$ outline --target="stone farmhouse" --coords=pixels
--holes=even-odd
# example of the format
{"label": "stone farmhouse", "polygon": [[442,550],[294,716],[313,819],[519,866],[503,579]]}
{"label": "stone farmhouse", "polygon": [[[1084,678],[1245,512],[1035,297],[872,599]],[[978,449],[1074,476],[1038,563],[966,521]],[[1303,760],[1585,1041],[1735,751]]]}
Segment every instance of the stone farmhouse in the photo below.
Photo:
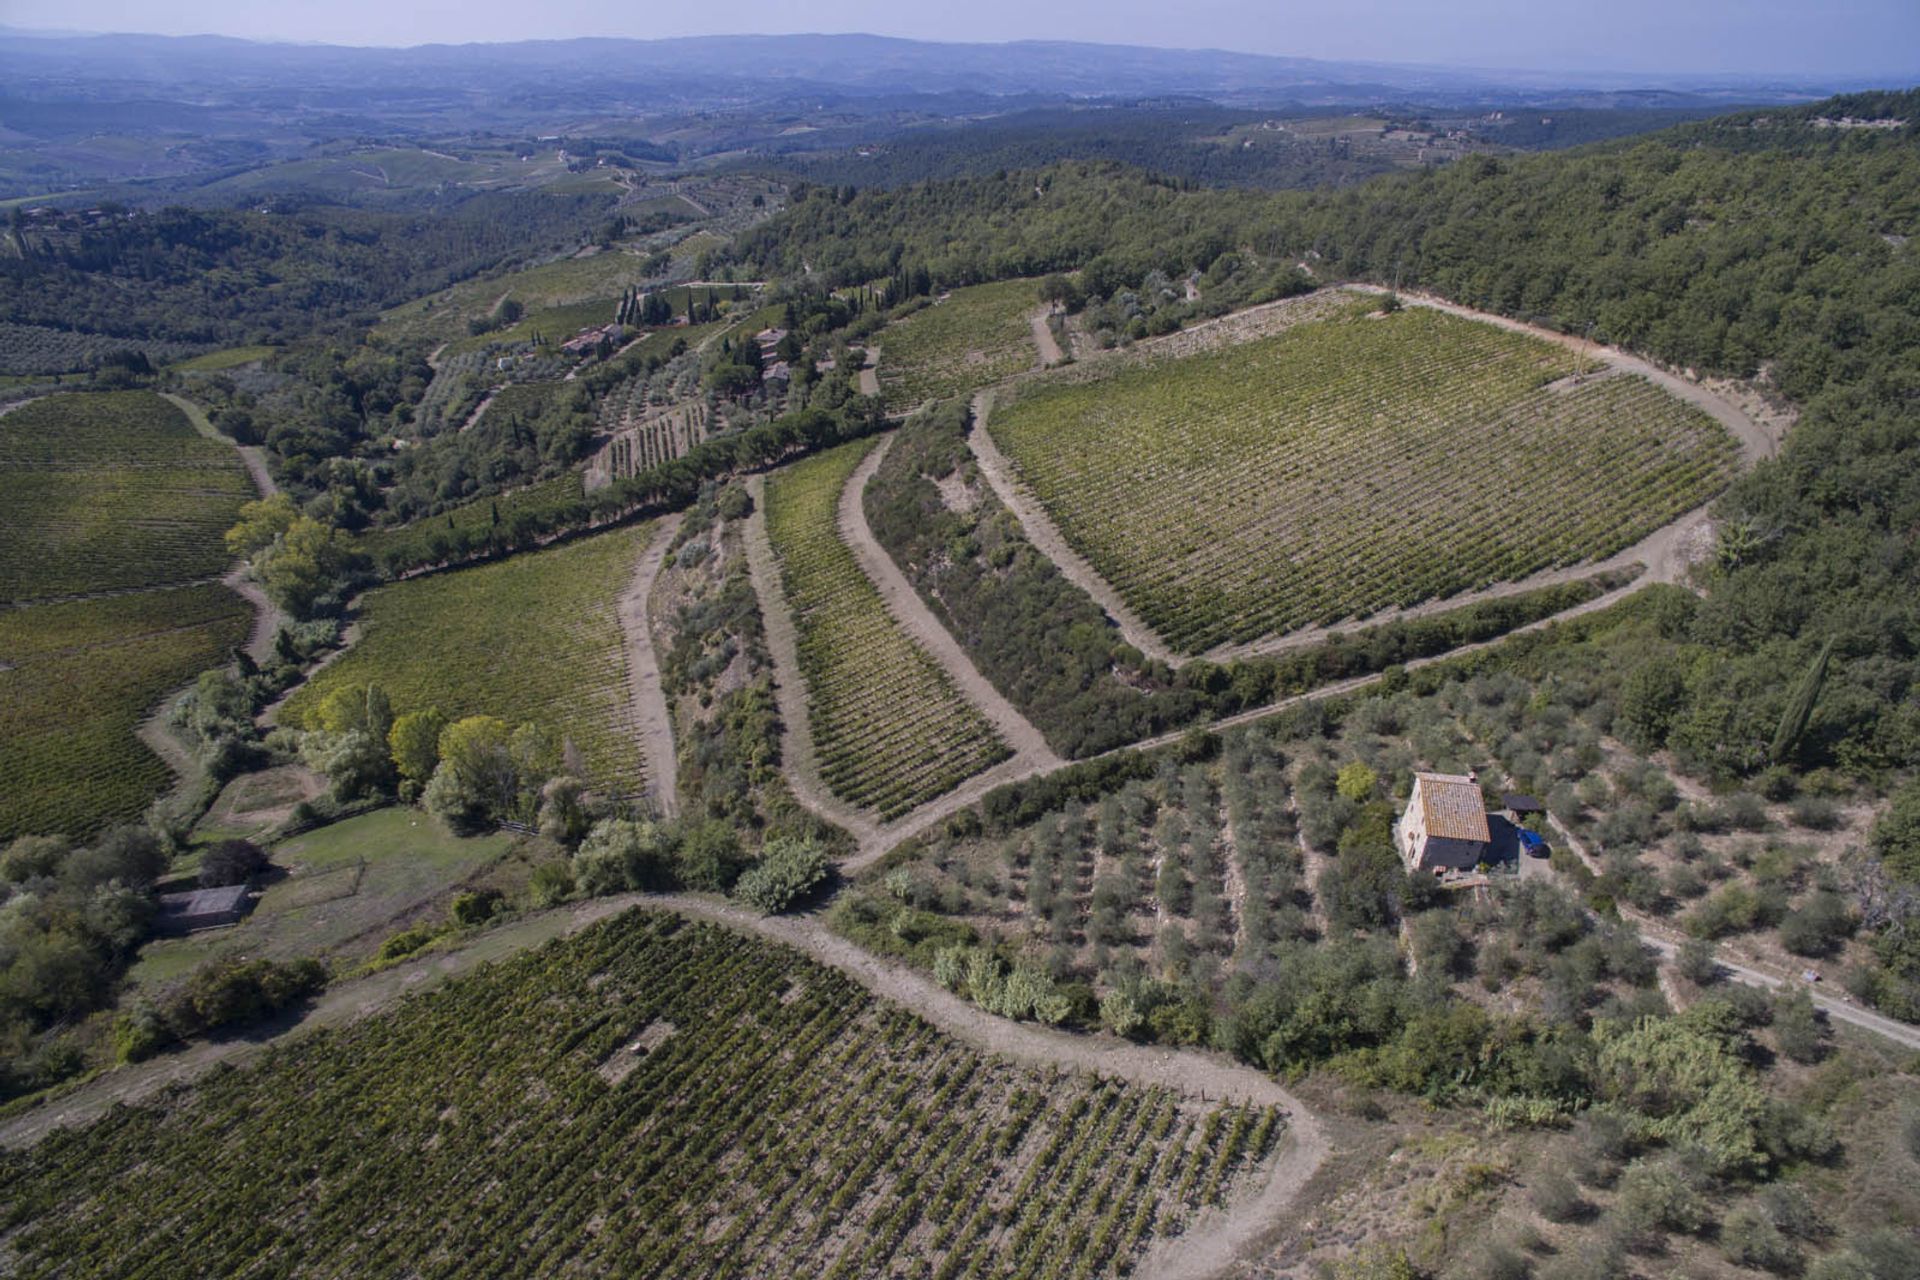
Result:
{"label": "stone farmhouse", "polygon": [[1423,870],[1437,874],[1471,870],[1488,859],[1492,838],[1482,792],[1477,780],[1470,776],[1417,772],[1407,806],[1396,825],[1396,842],[1409,872]]}

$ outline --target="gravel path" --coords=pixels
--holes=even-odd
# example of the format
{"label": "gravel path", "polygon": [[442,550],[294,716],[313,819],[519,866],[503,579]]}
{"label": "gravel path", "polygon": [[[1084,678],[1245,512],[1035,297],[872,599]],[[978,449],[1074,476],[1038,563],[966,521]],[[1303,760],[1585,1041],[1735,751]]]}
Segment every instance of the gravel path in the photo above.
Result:
{"label": "gravel path", "polygon": [[1038,352],[1040,367],[1046,368],[1063,363],[1064,356],[1052,332],[1048,322],[1053,312],[1051,307],[1042,307],[1029,318],[1032,332]]}
{"label": "gravel path", "polygon": [[988,389],[977,394],[973,401],[973,424],[966,440],[977,464],[998,498],[1016,515],[1028,539],[1075,585],[1092,598],[1114,621],[1126,642],[1149,658],[1176,666],[1184,661],[1131,608],[1121,596],[1067,540],[1040,503],[1020,485],[1010,460],[1001,452],[985,426],[994,404],[994,392]]}
{"label": "gravel path", "polygon": [[797,653],[797,636],[766,529],[764,477],[755,473],[746,482],[753,506],[744,536],[751,581],[760,603],[773,670],[773,683],[782,724],[781,759],[792,790],[802,805],[821,817],[847,829],[864,848],[879,838],[881,828],[873,818],[834,797],[820,778],[807,712],[806,689]]}
{"label": "gravel path", "polygon": [[669,546],[683,518],[679,512],[662,519],[650,544],[637,561],[630,584],[618,600],[618,616],[628,649],[628,682],[632,713],[647,785],[659,813],[670,817],[678,812],[677,761],[671,715],[663,687],[648,615],[648,602]]}
{"label": "gravel path", "polygon": [[[274,638],[284,619],[280,610],[249,575],[248,565],[242,559],[220,579],[223,584],[246,600],[255,613],[246,651],[253,661],[262,665],[271,659]],[[213,427],[203,408],[195,402],[175,393],[162,393],[163,397],[181,410],[201,435],[233,445],[259,496],[264,499],[280,492],[270,473],[261,447],[240,445]],[[151,747],[155,742],[143,728],[142,737]],[[159,735],[170,737],[163,728]]]}
{"label": "gravel path", "polygon": [[668,910],[769,938],[849,976],[877,997],[898,1004],[976,1050],[1035,1068],[1087,1072],[1205,1099],[1279,1107],[1287,1113],[1286,1134],[1265,1167],[1251,1176],[1236,1201],[1198,1216],[1179,1236],[1156,1242],[1135,1274],[1167,1280],[1198,1280],[1230,1270],[1285,1212],[1331,1150],[1324,1128],[1298,1098],[1262,1072],[1210,1053],[1139,1045],[1104,1035],[1071,1033],[993,1016],[941,987],[924,974],[892,964],[833,933],[813,916],[765,917],[721,901],[678,895],[627,894],[545,912],[482,934],[467,948],[427,956],[374,975],[330,987],[303,1012],[257,1027],[249,1038],[199,1043],[140,1065],[110,1071],[57,1100],[0,1124],[0,1146],[26,1147],[56,1128],[91,1121],[113,1105],[139,1102],[166,1086],[188,1082],[220,1064],[239,1065],[271,1045],[293,1041],[315,1029],[353,1022],[482,963],[578,930],[637,905]]}
{"label": "gravel path", "polygon": [[838,530],[872,585],[879,591],[891,617],[918,644],[930,654],[973,706],[985,715],[1019,758],[1048,771],[1064,764],[1036,727],[979,671],[945,625],[940,622],[872,532],[864,510],[863,498],[867,485],[894,445],[895,437],[889,436],[862,461],[843,490],[838,509]]}
{"label": "gravel path", "polygon": [[878,346],[871,345],[867,347],[864,363],[858,373],[858,390],[860,395],[878,398],[882,394],[877,372],[880,355]]}

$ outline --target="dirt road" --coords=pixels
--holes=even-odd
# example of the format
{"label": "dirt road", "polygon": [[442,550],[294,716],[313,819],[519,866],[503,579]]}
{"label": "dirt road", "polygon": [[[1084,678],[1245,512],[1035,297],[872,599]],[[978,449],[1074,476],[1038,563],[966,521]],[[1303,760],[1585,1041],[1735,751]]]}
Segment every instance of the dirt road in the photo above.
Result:
{"label": "dirt road", "polygon": [[678,813],[677,760],[670,710],[663,688],[648,615],[648,601],[668,548],[683,518],[678,512],[660,520],[653,539],[637,561],[631,581],[618,600],[617,611],[627,649],[629,694],[646,783],[658,811],[665,817]]}
{"label": "dirt road", "polygon": [[1017,756],[1043,769],[1059,768],[1064,763],[1035,726],[978,670],[945,625],[932,612],[885,549],[876,540],[865,515],[863,497],[867,485],[892,448],[895,437],[889,436],[862,461],[843,490],[838,509],[838,532],[854,554],[869,582],[879,591],[892,619],[934,658],[968,701],[986,716]]}
{"label": "dirt road", "polygon": [[1051,307],[1042,307],[1029,318],[1041,368],[1048,368],[1062,363],[1065,358],[1052,332],[1048,321],[1053,312]]}
{"label": "dirt road", "polygon": [[973,424],[967,442],[979,468],[1000,501],[1014,513],[1028,539],[1059,568],[1064,577],[1091,597],[1114,621],[1126,642],[1151,659],[1177,666],[1184,661],[1131,608],[1122,597],[1067,540],[1041,504],[1021,487],[1012,465],[993,440],[986,427],[994,402],[993,390],[979,392],[973,399]]}

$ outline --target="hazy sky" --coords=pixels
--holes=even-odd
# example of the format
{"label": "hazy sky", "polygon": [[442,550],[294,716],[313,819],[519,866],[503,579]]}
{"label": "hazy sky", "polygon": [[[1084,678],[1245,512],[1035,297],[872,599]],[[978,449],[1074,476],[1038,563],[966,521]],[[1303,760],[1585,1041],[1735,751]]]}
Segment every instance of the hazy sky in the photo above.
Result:
{"label": "hazy sky", "polygon": [[725,0],[713,5],[677,0],[384,0],[0,0],[0,23],[21,27],[176,34],[216,33],[253,38],[389,45],[592,35],[650,37],[727,33],[862,32],[941,40],[1074,39],[1190,48],[1207,47],[1324,58],[1551,69],[1871,76],[1920,71],[1920,0],[1329,0],[937,0]]}

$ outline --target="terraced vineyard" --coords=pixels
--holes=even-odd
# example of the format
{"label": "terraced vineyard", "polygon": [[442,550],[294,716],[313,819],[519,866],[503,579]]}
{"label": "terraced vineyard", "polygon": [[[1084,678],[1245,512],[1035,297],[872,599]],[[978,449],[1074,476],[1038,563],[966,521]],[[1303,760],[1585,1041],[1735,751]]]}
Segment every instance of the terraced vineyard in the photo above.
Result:
{"label": "terraced vineyard", "polygon": [[1038,305],[1037,281],[1016,280],[964,288],[886,328],[878,339],[883,353],[878,372],[888,409],[909,408],[930,399],[961,395],[1036,366],[1038,357],[1028,319]]}
{"label": "terraced vineyard", "polygon": [[167,766],[134,736],[139,725],[166,694],[223,660],[248,637],[250,613],[241,599],[221,585],[206,585],[0,610],[0,778],[0,843],[22,833],[63,833],[81,838],[113,823],[137,818],[169,781]]}
{"label": "terraced vineyard", "polygon": [[638,910],[418,996],[390,1014],[317,1034],[245,1071],[215,1073],[156,1107],[117,1108],[88,1128],[56,1132],[28,1151],[0,1154],[0,1199],[9,1273],[29,1277],[75,1274],[492,1277],[501,1275],[1075,1277],[1125,1274],[1149,1239],[1181,1232],[1199,1206],[1224,1200],[1280,1134],[1278,1111],[1204,1104],[1166,1092],[1026,1069],[975,1053],[827,969],[767,942]]}
{"label": "terraced vineyard", "polygon": [[616,604],[651,533],[645,524],[469,569],[402,581],[367,593],[361,611],[362,638],[291,697],[283,711],[284,722],[298,726],[333,688],[372,682],[383,686],[398,713],[435,706],[451,717],[480,714],[543,725],[571,739],[583,754],[594,780],[629,793],[642,786],[641,760],[632,733],[626,657]]}
{"label": "terraced vineyard", "polygon": [[[697,401],[651,411],[643,416],[625,416],[612,418],[613,438],[587,466],[588,483],[597,489],[617,478],[626,478],[680,457],[706,439],[711,417],[705,403]],[[601,416],[604,430],[609,417],[603,405]]]}
{"label": "terraced vineyard", "polygon": [[1560,347],[1488,325],[1416,308],[1382,319],[1348,313],[1242,346],[1030,386],[992,416],[989,428],[1070,540],[1172,646],[1190,652],[1400,607],[1615,553],[1713,496],[1733,472],[1735,444],[1710,418],[1639,378],[1617,374],[1550,386],[1575,371],[1574,357]]}
{"label": "terraced vineyard", "polygon": [[842,490],[874,442],[861,440],[809,458],[772,476],[766,486],[766,521],[798,632],[798,653],[808,689],[808,713],[823,780],[840,797],[890,819],[942,794],[1011,754],[984,717],[967,703],[930,656],[897,625],[837,530],[837,507]]}
{"label": "terraced vineyard", "polygon": [[236,520],[239,505],[256,496],[232,446],[198,434],[180,408],[148,391],[52,395],[19,407],[0,420],[0,602],[186,582],[218,575],[232,563],[220,536]]}

